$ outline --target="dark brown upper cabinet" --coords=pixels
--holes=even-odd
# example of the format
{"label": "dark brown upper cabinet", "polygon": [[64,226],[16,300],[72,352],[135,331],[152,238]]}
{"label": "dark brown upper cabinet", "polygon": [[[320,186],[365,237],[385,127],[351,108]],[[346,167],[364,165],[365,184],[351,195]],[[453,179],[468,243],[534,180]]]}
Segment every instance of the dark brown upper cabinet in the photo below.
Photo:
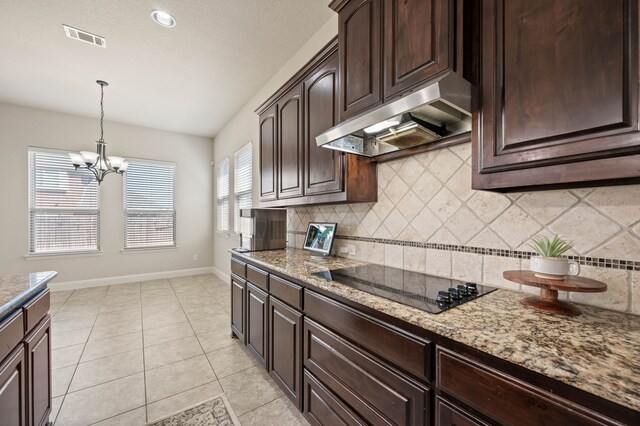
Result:
{"label": "dark brown upper cabinet", "polygon": [[255,111],[259,114],[260,136],[260,203],[261,207],[278,207],[334,203],[377,202],[377,165],[367,159],[317,146],[315,137],[337,124],[339,116],[338,86],[340,78],[338,74],[339,66],[338,41],[336,37],[281,88]]}
{"label": "dark brown upper cabinet", "polygon": [[344,182],[344,154],[338,151],[319,147],[316,143],[315,138],[322,133],[337,124],[338,115],[336,91],[338,79],[338,56],[335,52],[319,66],[317,71],[310,76],[304,83],[304,103],[306,112],[304,116],[305,180],[305,195],[334,193],[342,191]]}
{"label": "dark brown upper cabinet", "polygon": [[382,101],[381,85],[382,23],[382,0],[354,0],[347,3],[339,12],[338,32],[340,59],[339,107],[341,121],[376,105]]}
{"label": "dark brown upper cabinet", "polygon": [[452,2],[445,0],[384,0],[384,95],[385,101],[417,85],[439,73],[450,68],[452,60],[454,38],[450,30],[450,17],[453,13]]}
{"label": "dark brown upper cabinet", "polygon": [[477,189],[508,190],[523,188],[548,188],[552,186],[579,186],[630,182],[640,177],[640,133],[638,129],[638,93],[640,80],[638,70],[638,1],[614,0],[605,2],[526,0],[484,0],[480,7],[481,46],[480,85],[477,110],[473,123],[474,161],[473,187]]}
{"label": "dark brown upper cabinet", "polygon": [[[339,14],[338,34],[340,57],[339,109],[341,121],[368,110],[380,103],[399,97],[420,87],[427,81],[447,70],[463,72],[465,43],[462,31],[465,17],[463,3],[450,0],[334,0],[329,6]],[[458,34],[453,30],[459,26]]]}
{"label": "dark brown upper cabinet", "polygon": [[260,200],[273,200],[277,199],[276,187],[277,143],[277,105],[273,105],[262,113],[259,118],[260,138],[259,160],[260,174]]}
{"label": "dark brown upper cabinet", "polygon": [[283,97],[278,103],[278,138],[277,136],[278,180],[277,185],[279,199],[303,196],[303,178],[302,155],[303,151],[302,140],[302,93],[300,86],[295,86],[287,93]]}

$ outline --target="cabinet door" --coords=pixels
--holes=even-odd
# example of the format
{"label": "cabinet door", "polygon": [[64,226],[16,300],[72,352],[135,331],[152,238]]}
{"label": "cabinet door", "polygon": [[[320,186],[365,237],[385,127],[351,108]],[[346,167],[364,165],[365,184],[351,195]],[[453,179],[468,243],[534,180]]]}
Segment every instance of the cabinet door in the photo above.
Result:
{"label": "cabinet door", "polygon": [[453,2],[449,0],[384,0],[384,95],[386,99],[422,82],[440,72],[450,67],[450,58],[453,53],[454,34],[449,29],[450,16],[453,12]]}
{"label": "cabinet door", "polygon": [[277,105],[274,105],[259,116],[260,145],[259,156],[260,178],[260,198],[262,201],[275,200],[277,187]]}
{"label": "cabinet door", "polygon": [[616,179],[640,176],[637,165],[640,160],[640,135],[638,128],[638,1],[614,0],[604,2],[529,0],[492,0],[481,2],[482,31],[481,90],[479,113],[474,114],[474,153],[476,168],[472,186],[482,189],[519,187]]}
{"label": "cabinet door", "polygon": [[247,320],[246,331],[246,344],[249,349],[266,369],[268,332],[267,304],[268,298],[267,294],[250,283],[246,284],[246,295],[247,299],[246,306],[246,316]]}
{"label": "cabinet door", "polygon": [[278,155],[278,177],[277,181],[278,189],[278,199],[298,197],[303,195],[303,175],[302,110],[302,87],[298,85],[291,89],[278,103],[278,145],[277,149]]}
{"label": "cabinet door", "polygon": [[9,355],[0,365],[0,417],[2,426],[22,426],[26,425],[26,405],[25,358],[23,345],[21,345]]}
{"label": "cabinet door", "polygon": [[329,390],[323,386],[321,382],[306,370],[304,372],[304,415],[308,422],[313,426],[363,426],[367,424],[361,419],[343,402]]}
{"label": "cabinet door", "polygon": [[245,302],[246,282],[232,275],[231,282],[231,327],[233,332],[240,340],[244,342],[245,336]]}
{"label": "cabinet door", "polygon": [[298,409],[302,409],[301,381],[302,369],[301,363],[302,321],[302,314],[271,296],[269,303],[269,328],[270,332],[269,345],[269,373],[276,382]]}
{"label": "cabinet door", "polygon": [[318,67],[317,71],[310,76],[304,83],[305,103],[304,125],[305,157],[305,195],[325,194],[343,191],[344,171],[344,153],[335,150],[318,147],[316,141],[317,136],[337,124],[338,115],[337,111],[338,55],[334,53]]}
{"label": "cabinet door", "polygon": [[51,410],[51,338],[50,331],[51,321],[48,315],[30,334],[25,340],[26,350],[26,355],[27,411],[27,421],[29,426],[41,426],[47,424]]}
{"label": "cabinet door", "polygon": [[339,98],[340,114],[340,120],[343,121],[347,118],[357,114],[368,108],[381,102],[381,63],[382,15],[381,0],[351,0],[339,12],[338,29],[340,60]]}
{"label": "cabinet door", "polygon": [[436,397],[435,414],[435,424],[439,426],[486,426],[487,424],[461,408],[439,397]]}

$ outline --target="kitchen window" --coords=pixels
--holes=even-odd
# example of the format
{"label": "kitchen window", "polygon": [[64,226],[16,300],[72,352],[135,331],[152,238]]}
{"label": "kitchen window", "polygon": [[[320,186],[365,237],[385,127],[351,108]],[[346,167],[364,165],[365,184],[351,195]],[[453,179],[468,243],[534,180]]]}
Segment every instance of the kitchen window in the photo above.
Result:
{"label": "kitchen window", "polygon": [[240,229],[240,209],[251,208],[252,204],[252,145],[250,142],[234,154],[234,197],[235,201],[234,224],[234,230],[236,234],[249,231]]}
{"label": "kitchen window", "polygon": [[229,168],[229,159],[227,158],[216,165],[216,212],[217,220],[216,229],[218,232],[229,233],[229,224],[230,220],[229,213],[229,197],[230,193]]}
{"label": "kitchen window", "polygon": [[130,165],[124,175],[124,249],[131,249],[171,247],[176,247],[175,173],[176,165],[174,163],[145,160],[128,159]]}
{"label": "kitchen window", "polygon": [[85,169],[75,170],[66,151],[31,148],[28,150],[29,166],[29,235],[28,247],[29,255],[92,252],[100,251],[100,237],[99,186],[92,173]]}

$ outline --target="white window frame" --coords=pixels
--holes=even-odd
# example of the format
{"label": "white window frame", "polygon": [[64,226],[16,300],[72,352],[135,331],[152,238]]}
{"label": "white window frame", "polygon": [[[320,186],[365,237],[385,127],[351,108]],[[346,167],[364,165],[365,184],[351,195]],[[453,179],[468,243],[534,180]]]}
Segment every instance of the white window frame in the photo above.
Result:
{"label": "white window frame", "polygon": [[[233,219],[234,225],[233,230],[235,235],[240,234],[240,208],[248,208],[245,206],[240,206],[240,202],[241,196],[245,195],[249,196],[250,205],[248,207],[251,207],[253,202],[253,147],[251,141],[234,153],[234,170],[233,174],[234,200],[234,210]],[[239,180],[238,171],[238,157],[248,151],[250,159],[249,162],[249,184],[250,186],[248,190],[238,191]]]}
{"label": "white window frame", "polygon": [[130,169],[132,164],[135,165],[136,163],[150,165],[154,165],[172,168],[173,172],[173,209],[172,213],[173,221],[173,243],[161,245],[147,245],[143,246],[127,247],[127,214],[160,213],[165,214],[170,210],[150,210],[128,209],[126,200],[127,196],[127,172],[124,173],[122,182],[123,194],[123,244],[122,253],[149,250],[160,250],[173,249],[178,247],[177,242],[177,216],[176,193],[177,169],[177,164],[174,162],[155,160],[140,158],[133,158],[127,157]]}
{"label": "white window frame", "polygon": [[[27,192],[28,196],[27,205],[27,253],[24,258],[50,257],[60,257],[80,255],[93,255],[102,253],[101,248],[101,191],[98,185],[97,192],[96,209],[70,209],[38,208],[33,206],[33,192],[35,184],[31,178],[35,178],[32,171],[31,152],[50,153],[68,157],[68,150],[63,150],[37,147],[29,146],[27,150]],[[95,214],[97,223],[96,234],[96,249],[91,249],[68,250],[46,251],[35,251],[32,245],[34,238],[32,235],[33,229],[32,214],[34,211],[47,212],[82,212],[85,214]],[[72,166],[70,159],[68,164]]]}
{"label": "white window frame", "polygon": [[[216,232],[227,235],[230,233],[231,205],[230,201],[231,197],[231,166],[229,156],[216,164],[215,169],[215,177],[216,181],[215,188],[216,220]],[[226,197],[219,197],[220,172],[221,168],[226,164],[227,170],[227,193]],[[220,213],[221,201],[226,202],[227,206],[227,218],[226,229],[220,227]]]}

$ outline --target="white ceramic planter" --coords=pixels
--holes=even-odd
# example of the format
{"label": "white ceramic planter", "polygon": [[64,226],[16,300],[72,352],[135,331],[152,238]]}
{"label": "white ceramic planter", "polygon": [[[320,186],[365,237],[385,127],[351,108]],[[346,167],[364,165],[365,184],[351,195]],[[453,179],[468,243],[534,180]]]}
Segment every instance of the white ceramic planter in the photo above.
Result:
{"label": "white ceramic planter", "polygon": [[533,256],[530,260],[530,266],[536,277],[554,280],[563,280],[568,275],[578,275],[580,271],[580,267],[577,262],[562,258],[552,258]]}

